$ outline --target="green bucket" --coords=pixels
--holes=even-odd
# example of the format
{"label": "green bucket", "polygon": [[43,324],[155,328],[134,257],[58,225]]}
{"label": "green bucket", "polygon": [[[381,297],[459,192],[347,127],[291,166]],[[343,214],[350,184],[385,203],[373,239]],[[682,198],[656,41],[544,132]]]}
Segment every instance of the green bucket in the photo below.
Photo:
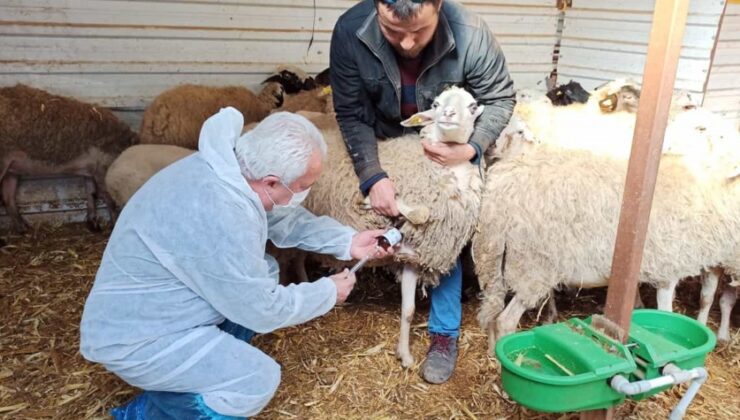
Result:
{"label": "green bucket", "polygon": [[572,319],[562,323],[537,327],[531,330],[506,336],[497,343],[496,354],[502,365],[502,383],[509,396],[520,404],[534,410],[546,412],[567,412],[607,408],[622,402],[625,396],[611,389],[607,381],[616,374],[628,375],[637,368],[625,346],[593,330],[590,325],[579,319]]}

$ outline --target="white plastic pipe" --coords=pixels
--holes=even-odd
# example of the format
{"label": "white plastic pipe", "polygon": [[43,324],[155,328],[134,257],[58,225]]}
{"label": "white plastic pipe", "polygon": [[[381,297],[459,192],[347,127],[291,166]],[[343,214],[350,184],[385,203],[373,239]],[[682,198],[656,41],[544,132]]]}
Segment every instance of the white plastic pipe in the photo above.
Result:
{"label": "white plastic pipe", "polygon": [[705,368],[701,367],[695,368],[688,370],[683,370],[672,364],[668,364],[663,369],[663,376],[656,378],[634,382],[630,383],[627,378],[621,375],[616,375],[610,382],[611,387],[618,392],[627,395],[633,395],[643,393],[661,387],[669,385],[692,381],[687,391],[673,410],[669,418],[671,420],[679,420],[683,418],[689,405],[698,392],[699,389],[708,378],[708,374]]}
{"label": "white plastic pipe", "polygon": [[[692,378],[692,382],[688,389],[672,412],[669,418],[671,420],[679,420],[683,418],[689,405],[698,392],[700,388],[708,378],[708,373],[705,368],[699,367],[686,371],[681,371],[681,373],[691,373]],[[674,365],[669,365],[665,367],[673,366]]]}

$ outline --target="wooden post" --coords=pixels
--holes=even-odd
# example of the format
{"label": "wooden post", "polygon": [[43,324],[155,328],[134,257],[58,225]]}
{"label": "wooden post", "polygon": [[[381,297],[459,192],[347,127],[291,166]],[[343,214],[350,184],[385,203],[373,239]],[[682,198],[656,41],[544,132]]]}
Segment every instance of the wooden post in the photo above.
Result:
{"label": "wooden post", "polygon": [[[618,228],[605,310],[605,317],[615,323],[623,333],[619,339],[626,340],[630,325],[652,201],[676,73],[688,10],[688,0],[656,0],[651,31],[643,77],[642,88]],[[612,418],[614,409],[583,412],[580,419],[603,419]]]}

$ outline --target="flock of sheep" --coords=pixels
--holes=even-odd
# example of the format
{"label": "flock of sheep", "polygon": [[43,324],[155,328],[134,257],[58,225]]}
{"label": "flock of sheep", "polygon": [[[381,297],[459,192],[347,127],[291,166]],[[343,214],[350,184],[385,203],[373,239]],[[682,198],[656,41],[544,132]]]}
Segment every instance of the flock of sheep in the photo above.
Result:
{"label": "flock of sheep", "polygon": [[[584,288],[607,286],[639,94],[639,85],[619,79],[591,92],[572,93],[573,83],[549,93],[520,89],[512,120],[487,154],[485,171],[469,162],[446,168],[425,158],[420,141],[466,141],[482,108],[468,92],[454,87],[437,96],[435,107],[403,122],[407,125],[423,125],[420,133],[379,142],[380,162],[397,188],[399,207],[405,219],[403,247],[390,261],[379,262],[396,272],[402,289],[402,313],[397,355],[404,367],[414,364],[408,342],[417,285],[434,288],[440,276],[450,270],[465,244],[471,241],[476,273],[483,291],[479,319],[493,346],[497,338],[515,331],[523,312],[548,302],[552,312],[557,287]],[[326,72],[312,78],[295,68],[280,68],[257,95],[242,87],[179,86],[158,96],[144,114],[138,135],[106,109],[24,86],[0,88],[0,175],[2,198],[16,230],[26,228],[14,202],[19,176],[70,174],[85,176],[88,196],[88,222],[96,227],[94,205],[96,196],[104,198],[110,210],[121,208],[142,184],[163,167],[195,152],[201,123],[224,106],[234,106],[244,115],[247,128],[274,111],[300,112],[322,130],[328,146],[326,168],[303,205],[315,214],[331,216],[358,229],[388,227],[394,222],[371,211],[362,196],[336,120]],[[702,276],[700,321],[705,323],[717,289],[721,290],[720,304],[722,316],[718,339],[729,340],[730,314],[740,287],[740,138],[737,129],[710,112],[693,105],[688,94],[673,97],[639,280],[657,287],[658,309],[671,310],[675,287],[683,278]],[[295,280],[306,280],[303,252],[269,248]],[[437,124],[438,117],[455,114],[457,125]]]}

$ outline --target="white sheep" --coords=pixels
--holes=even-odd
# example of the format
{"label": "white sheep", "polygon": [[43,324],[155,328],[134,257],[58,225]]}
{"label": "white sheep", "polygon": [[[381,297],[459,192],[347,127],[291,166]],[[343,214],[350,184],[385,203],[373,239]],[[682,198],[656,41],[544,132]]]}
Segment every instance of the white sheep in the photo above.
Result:
{"label": "white sheep", "polygon": [[522,98],[516,105],[510,124],[515,124],[519,121],[525,123],[534,137],[540,142],[559,146],[563,148],[589,150],[598,155],[625,158],[629,157],[630,146],[636,120],[635,108],[639,97],[639,87],[631,82],[623,80],[616,80],[605,85],[593,92],[586,103],[575,103],[565,106],[553,106],[549,99],[543,94],[538,95],[536,91],[526,90],[518,95]]}
{"label": "white sheep", "polygon": [[[472,163],[464,163],[452,168],[441,166],[427,158],[420,143],[421,135],[413,134],[378,142],[379,158],[382,166],[396,186],[398,201],[406,204],[409,208],[426,208],[429,212],[426,222],[419,224],[405,223],[401,229],[404,235],[403,246],[394,257],[395,266],[399,268],[402,293],[401,331],[396,353],[405,368],[415,363],[409,348],[410,326],[415,309],[414,297],[417,283],[427,286],[437,286],[440,276],[452,268],[463,247],[472,235],[476,223],[482,184],[477,168]],[[326,168],[312,189],[304,206],[317,215],[327,215],[358,229],[390,226],[391,220],[357,204],[363,201],[358,187],[359,183],[334,116],[310,114],[308,116],[323,133],[328,145]],[[483,109],[470,94],[459,88],[452,88],[437,96],[434,109],[417,114],[403,123],[407,125],[424,125],[423,134],[431,141],[467,141],[473,130],[474,122]]]}
{"label": "white sheep", "polygon": [[[478,320],[488,332],[491,346],[496,338],[514,331],[523,312],[534,307],[559,285],[580,288],[605,286],[609,275],[626,170],[626,160],[599,156],[587,150],[571,150],[545,144],[531,146],[521,157],[509,156],[489,168],[482,202],[478,232],[472,241],[477,272],[485,297]],[[740,182],[728,180],[726,167],[721,164],[711,168],[700,178],[694,177],[683,157],[666,155],[661,162],[652,209],[640,279],[658,287],[658,309],[670,310],[675,286],[680,279],[700,274],[704,269],[720,266],[731,259],[740,242]],[[506,291],[513,291],[514,297],[502,312]]]}
{"label": "white sheep", "polygon": [[123,151],[111,164],[105,176],[105,184],[112,198],[119,208],[123,207],[138,189],[155,174],[165,167],[193,153],[193,150],[171,145],[164,145],[146,144],[132,146]]}

